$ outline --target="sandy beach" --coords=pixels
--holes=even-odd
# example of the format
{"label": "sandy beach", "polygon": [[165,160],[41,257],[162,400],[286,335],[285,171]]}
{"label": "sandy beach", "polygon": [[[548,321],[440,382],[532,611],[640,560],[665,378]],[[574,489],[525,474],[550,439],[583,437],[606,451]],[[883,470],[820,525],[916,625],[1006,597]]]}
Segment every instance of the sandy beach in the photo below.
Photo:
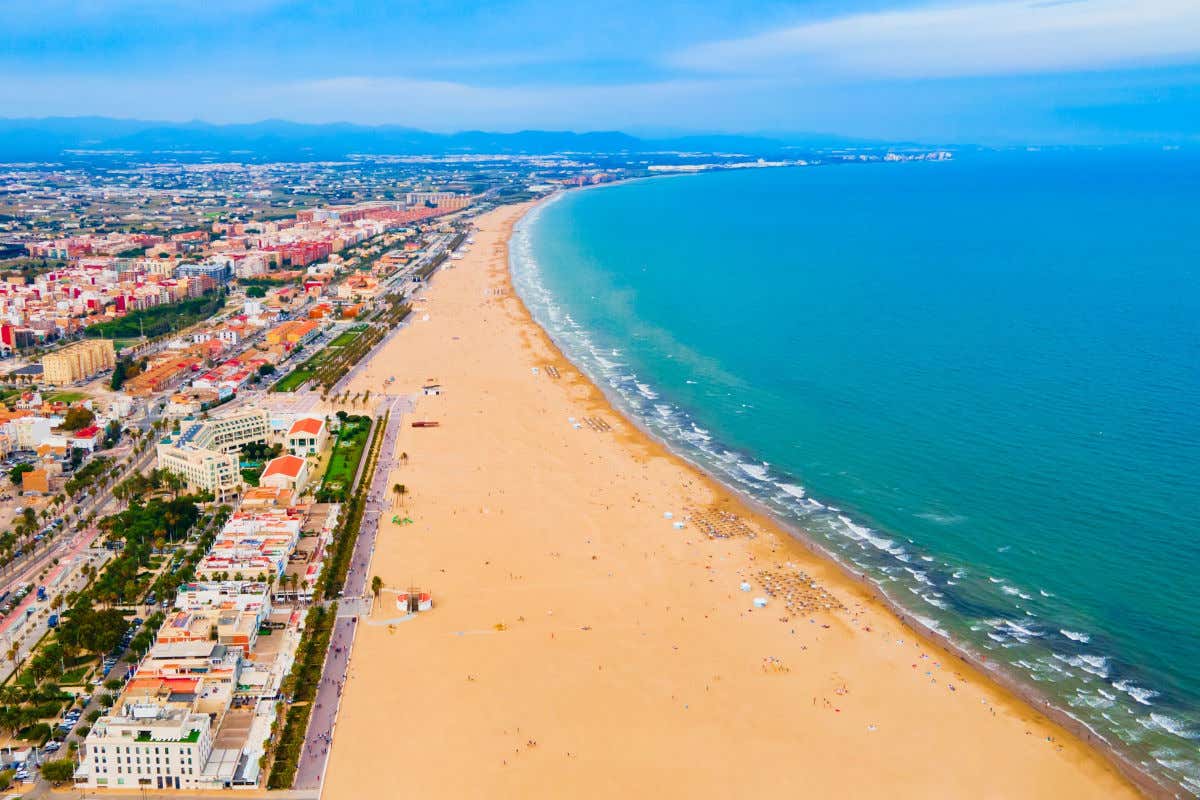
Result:
{"label": "sandy beach", "polygon": [[[1102,756],[937,645],[919,638],[864,589],[621,418],[532,321],[509,284],[506,239],[525,207],[504,207],[480,218],[471,252],[435,275],[409,326],[392,338],[348,388],[418,395],[425,384],[440,383],[441,395],[419,397],[412,419],[438,421],[438,428],[403,427],[389,482],[406,486],[395,513],[413,524],[383,524],[370,572],[391,588],[432,590],[435,608],[405,621],[386,590],[354,644],[324,791],[331,800],[377,797],[779,797],[1124,798],[1140,795]],[[708,537],[699,518],[720,523],[727,538]]]}

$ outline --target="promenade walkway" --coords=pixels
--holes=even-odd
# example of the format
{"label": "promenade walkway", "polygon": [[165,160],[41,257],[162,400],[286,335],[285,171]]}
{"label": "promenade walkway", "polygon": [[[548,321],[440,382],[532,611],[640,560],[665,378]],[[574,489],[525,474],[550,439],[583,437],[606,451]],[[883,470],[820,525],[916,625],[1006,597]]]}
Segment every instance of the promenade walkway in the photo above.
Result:
{"label": "promenade walkway", "polygon": [[413,404],[410,398],[388,396],[381,405],[391,413],[384,432],[375,472],[370,478],[367,503],[359,529],[333,629],[309,723],[305,741],[293,786],[295,790],[319,792],[336,728],[337,715],[351,651],[358,624],[370,610],[368,570],[374,551],[379,519],[385,511],[388,476],[394,463],[397,438],[404,416],[412,412]]}

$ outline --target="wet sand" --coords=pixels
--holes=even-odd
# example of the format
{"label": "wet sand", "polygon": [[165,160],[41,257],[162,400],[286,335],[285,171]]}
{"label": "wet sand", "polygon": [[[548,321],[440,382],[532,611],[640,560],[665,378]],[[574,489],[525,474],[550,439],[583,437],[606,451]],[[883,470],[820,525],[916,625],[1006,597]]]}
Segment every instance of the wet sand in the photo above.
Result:
{"label": "wet sand", "polygon": [[[388,589],[356,637],[325,787],[326,798],[398,797],[715,797],[784,796],[833,797],[1119,798],[1139,795],[1104,758],[998,685],[910,630],[860,586],[621,418],[534,324],[508,284],[506,237],[526,207],[504,207],[481,218],[470,253],[435,275],[410,324],[382,349],[348,388],[417,394],[426,383],[440,383],[442,395],[419,397],[413,419],[438,421],[437,428],[402,428],[389,484],[405,484],[394,513],[413,524],[382,524],[371,571],[391,589],[432,589],[435,609],[404,621]],[[729,538],[709,538],[695,519],[677,530],[690,511],[738,515]],[[767,579],[785,582],[793,600],[764,591]],[[611,426],[596,431],[586,418]]]}

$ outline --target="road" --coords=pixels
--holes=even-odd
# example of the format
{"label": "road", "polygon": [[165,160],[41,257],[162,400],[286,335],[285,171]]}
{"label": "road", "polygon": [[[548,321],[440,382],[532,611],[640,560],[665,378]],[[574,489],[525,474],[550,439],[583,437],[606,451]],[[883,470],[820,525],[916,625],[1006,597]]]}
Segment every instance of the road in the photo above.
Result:
{"label": "road", "polygon": [[[20,643],[17,664],[27,659],[47,631],[50,603],[55,596],[81,590],[88,582],[81,569],[85,563],[92,563],[99,573],[113,554],[108,551],[90,552],[90,545],[99,533],[98,529],[91,528],[59,541],[45,554],[47,558],[57,559],[59,563],[52,566],[42,585],[47,586],[47,598],[43,602],[36,599],[36,590],[32,590],[0,624],[1,647],[6,655],[15,635]],[[7,681],[16,665],[10,660],[0,666],[0,683]],[[36,607],[35,615],[27,616],[27,611]]]}
{"label": "road", "polygon": [[327,764],[351,650],[359,621],[369,610],[369,567],[374,551],[380,516],[387,512],[388,496],[387,481],[394,460],[397,438],[404,416],[412,413],[413,405],[411,398],[389,396],[383,401],[390,413],[387,426],[383,434],[378,462],[368,490],[368,500],[359,529],[323,669],[293,787],[297,790],[319,789]]}
{"label": "road", "polygon": [[[144,471],[157,453],[152,443],[137,457],[135,462],[127,465],[119,478],[111,483],[108,489],[93,494],[63,512],[64,525],[52,541],[62,540],[62,531],[72,522],[86,517],[93,512],[99,517],[105,516],[103,512],[115,502],[111,493],[111,488],[131,475],[133,471]],[[6,577],[0,585],[0,591],[9,590],[22,583],[31,581],[33,575],[42,569],[41,563],[53,549],[53,541],[40,556],[36,554],[37,546],[47,544],[46,540],[30,546],[28,552],[4,565],[3,570],[20,570],[20,572]]]}
{"label": "road", "polygon": [[[36,600],[36,590],[31,592],[0,624],[0,646],[6,655],[14,640],[19,641],[20,661],[28,657],[47,630],[48,613],[41,613],[25,624],[18,625],[27,610],[36,604],[44,612],[56,596],[80,590],[87,584],[80,567],[88,560],[96,566],[98,575],[111,556],[110,552],[94,553],[90,548],[99,533],[95,527],[67,536],[65,523],[46,549],[38,556],[32,551],[17,565],[19,571],[7,577],[3,588],[10,591],[23,583],[33,584],[40,573],[49,566],[51,570],[40,584],[48,587],[45,601]],[[89,498],[90,504],[78,506],[72,511],[76,520],[94,512],[101,517],[107,513],[115,513],[119,504],[112,496],[111,488],[98,492]],[[115,485],[137,470],[143,470],[154,456],[154,447],[150,447],[110,485]],[[7,680],[14,670],[16,664],[6,660],[0,667],[0,681]]]}

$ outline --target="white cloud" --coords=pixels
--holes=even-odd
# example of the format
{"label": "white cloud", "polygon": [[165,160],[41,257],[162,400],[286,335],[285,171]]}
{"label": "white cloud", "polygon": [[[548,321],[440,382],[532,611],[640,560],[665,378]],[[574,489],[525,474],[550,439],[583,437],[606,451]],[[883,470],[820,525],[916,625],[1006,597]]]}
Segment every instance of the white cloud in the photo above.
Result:
{"label": "white cloud", "polygon": [[667,57],[672,65],[701,71],[820,78],[834,76],[853,78],[941,78],[1087,70],[1106,68],[1154,66],[1200,59],[1200,0],[1087,0],[1083,2],[1025,1],[956,6],[929,6],[899,11],[856,14],[688,48]]}

